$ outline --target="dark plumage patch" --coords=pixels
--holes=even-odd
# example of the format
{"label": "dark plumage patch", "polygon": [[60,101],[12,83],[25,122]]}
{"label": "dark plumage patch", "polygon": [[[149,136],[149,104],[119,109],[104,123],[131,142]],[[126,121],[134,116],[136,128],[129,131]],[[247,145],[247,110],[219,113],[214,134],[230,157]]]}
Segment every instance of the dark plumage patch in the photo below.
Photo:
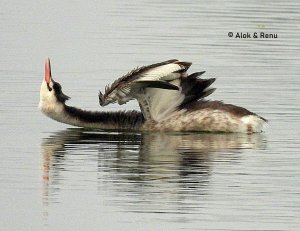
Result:
{"label": "dark plumage patch", "polygon": [[206,97],[211,94],[215,91],[215,88],[209,88],[209,87],[215,80],[215,78],[205,79],[197,78],[206,72],[204,71],[200,72],[197,72],[192,74],[187,77],[182,77],[181,79],[181,83],[182,91],[185,96],[185,98],[182,104],[180,105],[182,106],[186,104],[191,103],[198,100]]}
{"label": "dark plumage patch", "polygon": [[104,106],[104,101],[105,103],[104,99],[105,101],[104,96],[103,94],[100,90],[98,96],[99,100],[99,104],[102,106]]}
{"label": "dark plumage patch", "polygon": [[154,80],[156,81],[140,81],[135,84],[135,87],[140,88],[148,88],[146,87],[152,88],[156,88],[172,90],[179,90],[178,86],[172,84],[166,81],[158,80]]}
{"label": "dark plumage patch", "polygon": [[57,82],[55,82],[52,78],[53,83],[53,87],[55,95],[58,101],[62,103],[65,103],[65,101],[70,99],[70,97],[66,95],[62,92],[62,88],[60,84]]}
{"label": "dark plumage patch", "polygon": [[249,123],[247,126],[247,131],[248,133],[252,133],[253,131],[252,127]]}

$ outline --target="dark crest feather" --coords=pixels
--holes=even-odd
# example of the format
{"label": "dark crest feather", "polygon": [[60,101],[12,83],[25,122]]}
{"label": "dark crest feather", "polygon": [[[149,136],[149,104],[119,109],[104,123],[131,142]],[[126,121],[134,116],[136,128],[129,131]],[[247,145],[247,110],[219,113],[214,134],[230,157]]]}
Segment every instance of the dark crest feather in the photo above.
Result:
{"label": "dark crest feather", "polygon": [[55,80],[51,80],[53,81],[53,87],[55,95],[58,101],[62,103],[65,103],[65,101],[70,99],[70,97],[66,95],[62,92],[62,88],[60,84],[59,83],[54,81]]}

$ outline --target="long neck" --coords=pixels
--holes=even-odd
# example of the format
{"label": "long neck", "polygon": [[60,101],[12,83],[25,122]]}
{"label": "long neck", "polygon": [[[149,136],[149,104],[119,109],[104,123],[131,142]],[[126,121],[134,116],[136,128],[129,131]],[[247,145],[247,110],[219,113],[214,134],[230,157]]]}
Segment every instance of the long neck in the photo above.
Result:
{"label": "long neck", "polygon": [[123,112],[125,111],[109,112],[98,112],[88,111],[80,109],[63,104],[60,112],[51,115],[47,114],[50,117],[60,122],[80,127],[94,128],[107,129],[117,129],[136,130],[140,130],[144,122],[144,116],[139,112],[135,111],[131,111]]}

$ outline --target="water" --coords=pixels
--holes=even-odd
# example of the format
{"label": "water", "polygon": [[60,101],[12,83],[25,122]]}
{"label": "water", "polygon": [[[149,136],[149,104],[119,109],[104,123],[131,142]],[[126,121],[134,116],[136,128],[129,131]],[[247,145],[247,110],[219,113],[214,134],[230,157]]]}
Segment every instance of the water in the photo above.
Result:
{"label": "water", "polygon": [[[153,1],[125,2],[116,1],[82,1],[72,2],[52,1],[36,2],[2,1],[0,9],[0,40],[1,122],[0,202],[1,206],[0,219],[2,230],[193,230],[299,230],[300,224],[299,115],[300,58],[299,47],[300,4],[296,1],[256,1],[248,2],[232,1],[186,2],[168,1]],[[219,89],[210,97],[243,106],[267,118],[270,122],[265,133],[252,135],[238,134],[174,133],[132,133],[85,130],[58,123],[47,118],[38,111],[39,90],[43,75],[43,63],[46,56],[51,58],[54,79],[62,84],[64,92],[73,98],[67,103],[86,109],[99,110],[97,95],[100,89],[135,66],[176,58],[194,62],[191,71],[206,70],[205,77],[218,77],[214,85]],[[278,39],[241,39],[228,37],[228,32],[249,32],[277,33]],[[137,104],[133,102],[122,106],[109,106],[103,110],[138,109]]]}

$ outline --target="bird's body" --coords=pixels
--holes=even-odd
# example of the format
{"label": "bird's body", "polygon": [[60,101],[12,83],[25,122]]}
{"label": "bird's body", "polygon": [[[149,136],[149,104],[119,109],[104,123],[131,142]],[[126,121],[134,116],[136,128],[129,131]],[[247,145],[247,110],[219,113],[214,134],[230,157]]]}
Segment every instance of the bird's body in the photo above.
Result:
{"label": "bird's body", "polygon": [[[246,133],[261,132],[262,127],[265,122],[264,119],[254,114],[243,108],[228,104],[225,104],[219,101],[208,101],[200,103],[198,102],[190,106],[184,107],[174,112],[167,118],[163,120],[158,122],[154,121],[146,121],[143,127],[147,130],[158,131],[195,131],[218,132],[239,132]],[[237,114],[233,111],[228,110],[228,108],[236,110]],[[245,115],[241,117],[240,113],[245,113]]]}
{"label": "bird's body", "polygon": [[51,118],[60,122],[82,127],[105,129],[130,130],[141,131],[197,131],[220,132],[241,132],[246,133],[261,132],[266,120],[244,108],[218,101],[210,101],[203,99],[212,93],[216,89],[208,88],[216,79],[202,79],[198,77],[205,72],[199,72],[189,75],[186,72],[191,63],[175,60],[171,60],[135,69],[114,82],[110,87],[106,87],[104,95],[100,91],[99,98],[100,104],[104,106],[111,103],[117,102],[123,104],[130,100],[135,99],[138,101],[142,112],[134,111],[104,112],[95,112],[87,111],[66,105],[65,102],[69,97],[62,93],[60,84],[53,80],[51,74],[50,61],[47,59],[45,67],[45,78],[42,84],[40,94],[40,107],[41,111]]}

